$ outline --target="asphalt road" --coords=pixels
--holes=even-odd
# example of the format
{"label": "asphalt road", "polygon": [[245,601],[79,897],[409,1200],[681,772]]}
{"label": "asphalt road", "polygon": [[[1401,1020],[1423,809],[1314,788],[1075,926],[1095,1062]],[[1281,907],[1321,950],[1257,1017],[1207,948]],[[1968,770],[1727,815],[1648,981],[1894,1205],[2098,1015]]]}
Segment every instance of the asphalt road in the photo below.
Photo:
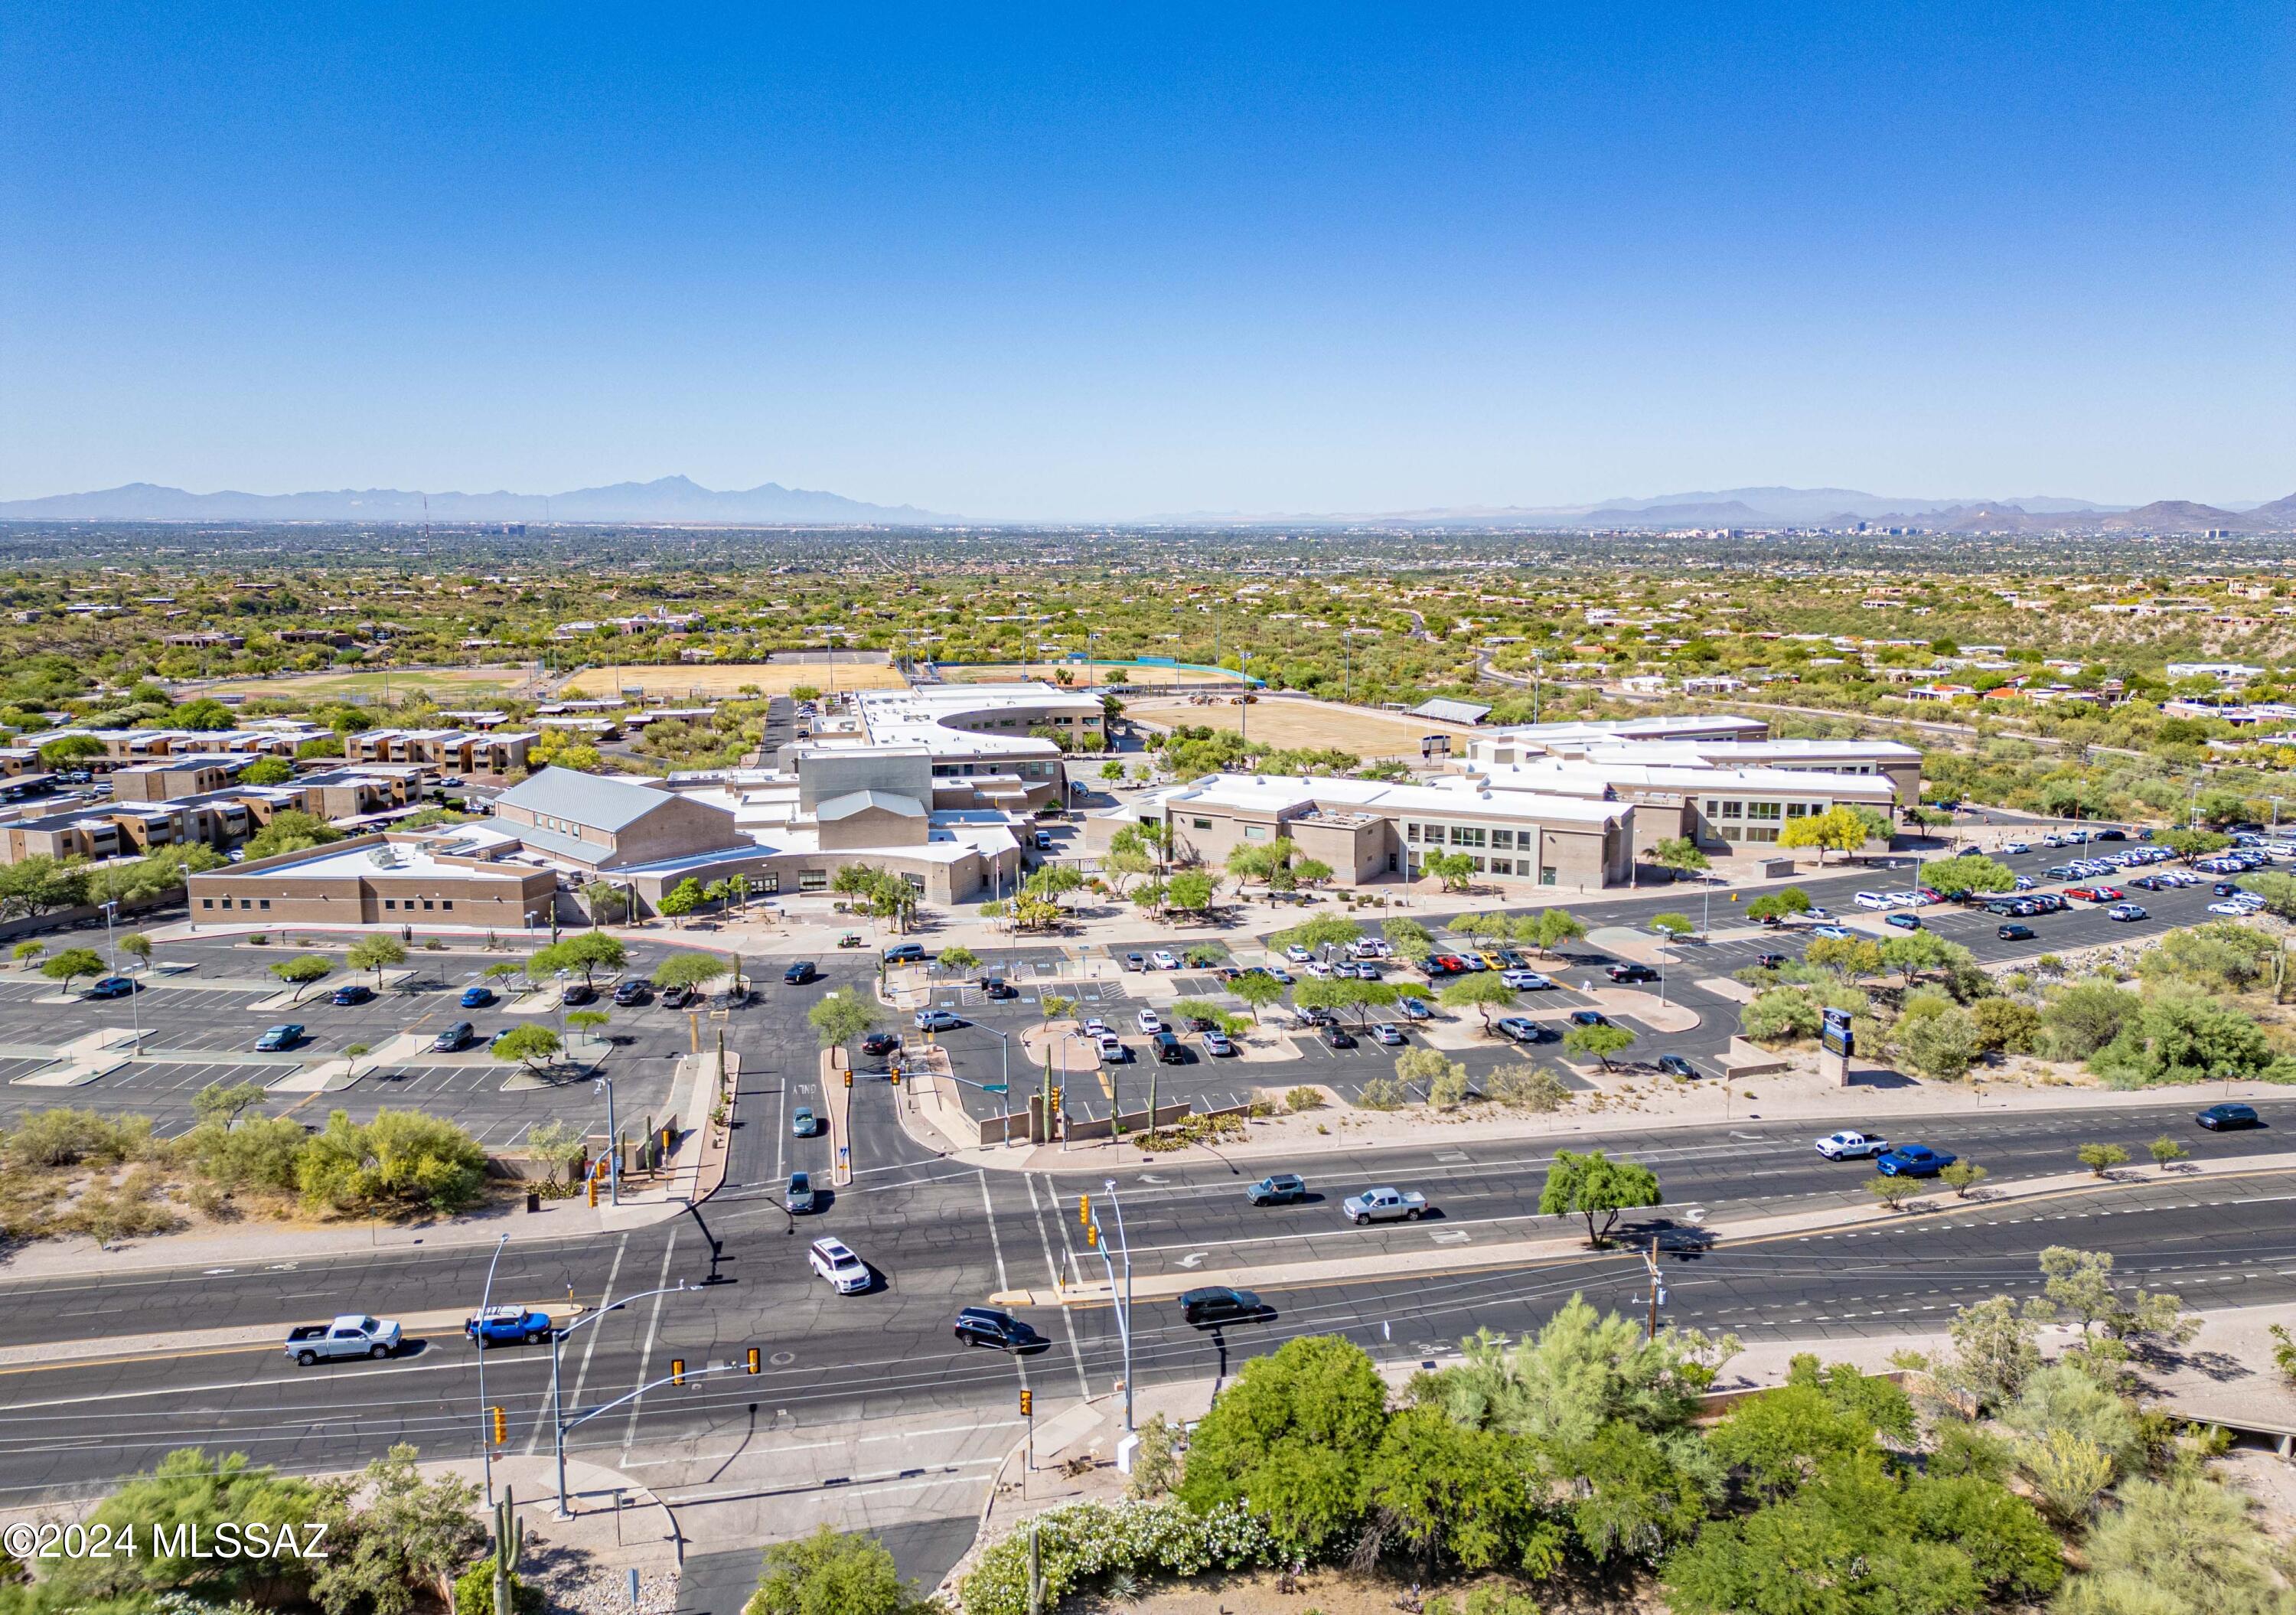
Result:
{"label": "asphalt road", "polygon": [[[673,1356],[697,1368],[759,1346],[766,1368],[656,1390],[575,1431],[569,1447],[609,1463],[709,1437],[791,1440],[838,1422],[889,1415],[962,1421],[996,1416],[1024,1382],[1056,1398],[1108,1388],[1122,1373],[1111,1313],[1105,1307],[1035,1314],[1054,1349],[1022,1359],[958,1349],[947,1331],[954,1308],[1084,1266],[1073,1196],[1103,1190],[1097,1164],[1062,1178],[983,1172],[923,1155],[897,1130],[890,1088],[865,1083],[854,1091],[857,1179],[818,1216],[792,1221],[777,1206],[781,1173],[827,1166],[821,1141],[789,1139],[778,1119],[807,1093],[812,1051],[801,1045],[784,1064],[763,1049],[745,1070],[733,1182],[701,1214],[725,1249],[714,1286],[704,1233],[694,1218],[613,1237],[507,1248],[496,1298],[591,1303],[684,1282],[697,1287],[628,1307],[574,1335],[562,1365],[571,1407],[597,1406],[665,1373]],[[1184,1327],[1170,1303],[1143,1301],[1135,1346],[1136,1382],[1222,1371],[1295,1333],[1338,1329],[1391,1357],[1422,1355],[1478,1328],[1531,1328],[1575,1289],[1612,1306],[1642,1304],[1640,1258],[1610,1253],[1499,1270],[1444,1271],[1445,1239],[1513,1239],[1566,1231],[1534,1211],[1546,1151],[1502,1144],[1369,1152],[1318,1164],[1315,1182],[1327,1194],[1384,1181],[1423,1189],[1446,1215],[1414,1227],[1354,1230],[1327,1204],[1256,1211],[1241,1201],[1242,1176],[1217,1166],[1125,1171],[1119,1184],[1138,1273],[1425,1248],[1428,1259],[1407,1275],[1266,1292],[1274,1318],[1214,1332]],[[2117,1250],[2127,1277],[2191,1289],[2194,1300],[2228,1306],[2296,1292],[2296,1226],[2282,1203],[2296,1185],[2274,1176],[2187,1185],[2147,1175],[2140,1185],[1999,1215],[1953,1208],[1858,1240],[1784,1242],[1669,1258],[1669,1319],[1755,1334],[1856,1332],[1914,1320],[2029,1281],[2042,1244],[2073,1242]],[[176,1445],[222,1445],[292,1469],[340,1468],[405,1439],[435,1454],[472,1441],[479,1417],[474,1353],[458,1336],[421,1341],[398,1360],[299,1369],[272,1346],[0,1369],[0,1502],[94,1485],[149,1464]],[[193,1328],[475,1306],[489,1250],[455,1247],[282,1265],[0,1284],[0,1345],[96,1336],[166,1318]],[[1856,1198],[1862,1168],[1823,1162],[1808,1147],[1824,1125],[1745,1122],[1587,1140],[1652,1164],[1669,1192],[1660,1227]],[[1923,1140],[1988,1164],[1997,1182],[2066,1170],[2079,1142],[2142,1143],[2167,1127],[2207,1157],[2269,1151],[2296,1121],[2294,1099],[2263,1107],[2274,1126],[2248,1135],[2210,1135],[2158,1111],[1967,1115],[1923,1130]],[[489,1356],[486,1399],[506,1408],[513,1449],[548,1451],[548,1351],[511,1347]],[[804,1265],[806,1239],[833,1232],[871,1261],[880,1282],[861,1296],[836,1297]]]}

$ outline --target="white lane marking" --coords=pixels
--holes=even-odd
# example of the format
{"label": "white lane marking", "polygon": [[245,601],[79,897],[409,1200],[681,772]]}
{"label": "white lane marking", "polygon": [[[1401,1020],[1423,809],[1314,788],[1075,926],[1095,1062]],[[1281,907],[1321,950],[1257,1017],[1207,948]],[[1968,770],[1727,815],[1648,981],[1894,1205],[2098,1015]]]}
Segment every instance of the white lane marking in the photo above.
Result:
{"label": "white lane marking", "polygon": [[[660,1317],[666,1294],[656,1294],[635,1380],[641,1387],[647,1382],[651,1357],[658,1332]],[[643,1398],[642,1394],[632,1400],[622,1445],[621,1459],[626,1463],[635,1439]],[[655,1288],[659,1291],[665,1289],[678,1229],[674,1224],[665,1245],[664,1253]]]}

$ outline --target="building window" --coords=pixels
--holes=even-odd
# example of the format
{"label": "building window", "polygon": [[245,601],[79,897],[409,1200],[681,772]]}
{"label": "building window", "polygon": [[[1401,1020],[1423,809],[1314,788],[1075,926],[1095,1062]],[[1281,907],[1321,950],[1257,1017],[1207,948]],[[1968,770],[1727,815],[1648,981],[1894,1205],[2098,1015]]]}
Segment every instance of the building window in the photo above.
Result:
{"label": "building window", "polygon": [[1451,844],[1456,847],[1482,847],[1487,843],[1484,828],[1477,826],[1452,825],[1450,829]]}
{"label": "building window", "polygon": [[1782,817],[1782,804],[1774,802],[1754,802],[1748,804],[1747,816],[1750,820],[1775,822]]}
{"label": "building window", "polygon": [[272,906],[269,899],[266,898],[258,900],[258,907],[262,910],[266,911]]}
{"label": "building window", "polygon": [[779,874],[775,873],[765,873],[756,877],[758,883],[755,889],[763,894],[769,895],[777,894],[780,889]]}
{"label": "building window", "polygon": [[1739,819],[1744,817],[1744,805],[1742,801],[1733,800],[1725,800],[1721,805],[1721,816],[1726,819]]}
{"label": "building window", "polygon": [[454,907],[454,901],[450,899],[442,899],[439,906],[441,910],[447,912],[451,912]]}
{"label": "building window", "polygon": [[1254,824],[1246,824],[1243,828],[1243,838],[1247,840],[1261,841],[1268,839],[1267,827]]}
{"label": "building window", "polygon": [[1558,884],[1558,870],[1554,866],[1540,866],[1538,883],[1546,886],[1553,886]]}
{"label": "building window", "polygon": [[1197,817],[1191,820],[1192,827],[1198,830],[1210,830],[1212,826],[1212,822],[1210,818]]}
{"label": "building window", "polygon": [[804,893],[826,889],[829,881],[828,873],[822,871],[804,871],[800,873],[800,890]]}
{"label": "building window", "polygon": [[397,899],[386,898],[383,901],[383,909],[395,911],[397,907]]}
{"label": "building window", "polygon": [[1742,832],[1741,840],[1749,843],[1775,843],[1780,838],[1780,830],[1775,826],[1749,825]]}
{"label": "building window", "polygon": [[234,899],[229,897],[222,898],[221,906],[226,911],[234,908]]}
{"label": "building window", "polygon": [[1514,844],[1514,832],[1512,829],[1500,828],[1491,831],[1491,843],[1493,847],[1500,848],[1511,848]]}
{"label": "building window", "polygon": [[1784,805],[1784,817],[1789,820],[1812,816],[1820,811],[1814,803],[1789,803]]}

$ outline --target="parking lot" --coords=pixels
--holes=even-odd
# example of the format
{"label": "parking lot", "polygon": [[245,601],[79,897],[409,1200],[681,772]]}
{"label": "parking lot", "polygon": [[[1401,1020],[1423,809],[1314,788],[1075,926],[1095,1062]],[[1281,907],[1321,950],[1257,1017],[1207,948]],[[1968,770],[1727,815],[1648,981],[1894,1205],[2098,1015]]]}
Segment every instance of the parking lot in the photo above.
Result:
{"label": "parking lot", "polygon": [[[513,1009],[517,982],[496,983],[496,1003],[464,1010],[459,996],[506,955],[473,951],[414,952],[398,978],[365,1004],[336,1006],[329,999],[335,987],[374,981],[342,965],[291,1005],[266,967],[308,948],[215,941],[169,944],[156,951],[148,985],[131,999],[66,998],[56,983],[37,975],[0,976],[0,1126],[28,1111],[62,1105],[150,1116],[162,1136],[190,1127],[192,1097],[205,1086],[253,1082],[275,1089],[269,1109],[316,1120],[336,1107],[365,1119],[380,1107],[418,1108],[452,1119],[489,1146],[507,1146],[545,1117],[603,1116],[594,1078],[612,1076],[620,1114],[634,1119],[667,1111],[676,1057],[713,1037],[718,1021],[660,1004],[612,1005],[610,977],[602,976],[596,1009],[610,1015],[601,1057],[554,1069],[547,1085],[523,1079],[523,1067],[492,1058],[486,1045],[496,1031],[530,1022],[562,1030],[554,992]],[[94,1061],[102,1074],[73,1086],[54,1086],[61,1054],[101,1032],[120,1038],[117,1059]],[[378,1056],[358,1061],[356,1081],[315,1092],[298,1075],[344,1057],[356,1045]],[[303,1036],[287,1051],[258,1053],[253,1045],[267,1027],[301,1024]],[[432,1053],[429,1039],[460,1020],[472,1023],[472,1038],[459,1053]],[[646,975],[668,949],[634,947],[629,974]],[[126,1042],[140,1030],[141,1045],[129,1059]],[[727,1027],[746,1030],[738,1011]]]}

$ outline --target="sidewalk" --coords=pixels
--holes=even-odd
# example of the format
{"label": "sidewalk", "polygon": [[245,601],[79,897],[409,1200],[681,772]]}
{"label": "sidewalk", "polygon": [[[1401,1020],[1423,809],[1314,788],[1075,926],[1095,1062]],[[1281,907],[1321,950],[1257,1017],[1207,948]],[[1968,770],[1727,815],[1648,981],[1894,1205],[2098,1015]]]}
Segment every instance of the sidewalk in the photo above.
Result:
{"label": "sidewalk", "polygon": [[[1939,1185],[1899,1211],[1876,1204],[1813,1209],[1713,1224],[1702,1222],[1693,1209],[1685,1218],[1716,1246],[1742,1245],[1832,1230],[1860,1228],[1917,1215],[1952,1215],[1962,1209],[1992,1211],[2031,1201],[2155,1184],[2169,1185],[2296,1171],[2296,1152],[2220,1161],[2187,1161],[2170,1172],[2121,1168],[2100,1178],[2084,1170],[1976,1189],[1964,1199]],[[1201,1286],[1286,1289],[1406,1274],[1415,1276],[1579,1258],[1591,1253],[1582,1231],[1565,1235],[1444,1247],[1252,1267],[1137,1275],[1130,1283],[1134,1299],[1169,1299]],[[1110,1300],[1108,1283],[1086,1282],[1051,1291],[1026,1289],[997,1292],[989,1304],[1004,1306],[1092,1305]],[[1533,1216],[1475,1222],[1474,1229],[1489,1229],[1498,1221],[1546,1225],[1549,1217]],[[1447,1226],[1439,1218],[1418,1226],[1438,1235]],[[1576,1215],[1561,1215],[1551,1222],[1577,1229]],[[1634,1247],[1614,1242],[1611,1253],[1631,1258]]]}

